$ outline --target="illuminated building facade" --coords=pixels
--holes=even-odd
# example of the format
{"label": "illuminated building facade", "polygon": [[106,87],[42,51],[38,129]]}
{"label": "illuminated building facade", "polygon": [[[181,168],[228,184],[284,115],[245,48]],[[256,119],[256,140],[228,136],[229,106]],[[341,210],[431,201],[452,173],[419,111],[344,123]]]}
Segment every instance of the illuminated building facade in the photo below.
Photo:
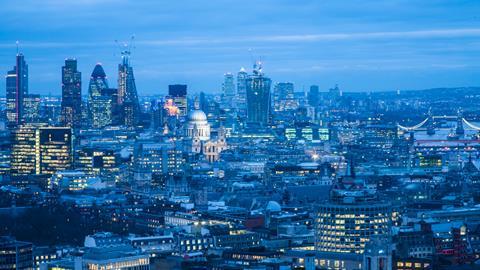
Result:
{"label": "illuminated building facade", "polygon": [[62,101],[61,105],[62,113],[62,124],[68,127],[77,128],[81,126],[81,102],[82,104],[81,95],[81,73],[77,69],[77,59],[65,59],[65,66],[62,67]]}
{"label": "illuminated building facade", "polygon": [[283,83],[279,83],[275,84],[274,91],[274,107],[275,111],[283,111],[291,109],[294,109],[298,107],[298,104],[295,99],[294,94],[294,84],[290,82],[281,82]]}
{"label": "illuminated building facade", "polygon": [[9,128],[13,128],[20,124],[23,120],[23,106],[24,98],[28,93],[28,66],[24,59],[24,55],[20,53],[16,57],[16,64],[12,70],[7,72],[6,79],[6,110],[7,124]]}
{"label": "illuminated building facade", "polygon": [[372,236],[385,236],[389,235],[392,218],[392,211],[390,203],[378,201],[373,191],[353,185],[351,189],[335,188],[331,191],[331,197],[329,202],[319,205],[316,215],[315,222],[315,250],[323,252],[336,253],[342,253],[363,254],[366,245]]}
{"label": "illuminated building facade", "polygon": [[108,83],[106,75],[103,68],[101,64],[97,64],[92,72],[89,84],[89,93],[88,100],[89,116],[90,122],[92,127],[97,128],[101,128],[105,126],[109,123],[111,123],[111,98],[103,96],[105,91],[108,87]]}
{"label": "illuminated building facade", "polygon": [[71,191],[81,191],[87,187],[87,177],[84,172],[78,171],[59,171],[53,175],[49,180],[49,188],[54,189],[63,189]]}
{"label": "illuminated building facade", "polygon": [[81,258],[82,269],[95,270],[109,269],[126,270],[150,270],[150,260],[148,254],[137,254],[132,250],[122,250],[127,248],[120,247],[105,247],[93,248],[89,249],[87,253]]}
{"label": "illuminated building facade", "polygon": [[36,94],[29,94],[24,97],[24,114],[23,118],[25,123],[38,123],[40,119],[40,106],[41,100],[40,95]]}
{"label": "illuminated building facade", "polygon": [[4,237],[0,237],[0,269],[7,269],[28,270],[32,270],[34,265],[33,264],[33,244],[26,242],[21,242],[7,236],[2,236]]}
{"label": "illuminated building facade", "polygon": [[247,77],[246,82],[247,104],[247,120],[249,123],[253,123],[261,125],[267,125],[269,121],[270,111],[270,97],[271,79],[264,76],[262,71],[261,64],[259,64],[254,66],[253,74]]}
{"label": "illuminated building facade", "polygon": [[178,108],[179,112],[179,116],[185,116],[187,113],[187,85],[177,84],[173,85],[169,85],[169,89],[168,91],[169,97],[174,100],[173,101],[176,107]]}
{"label": "illuminated building facade", "polygon": [[155,174],[174,174],[180,172],[183,163],[183,159],[181,150],[177,148],[174,142],[162,143],[140,142],[135,145],[134,152],[134,171]]}
{"label": "illuminated building facade", "polygon": [[115,153],[113,149],[104,148],[97,146],[89,146],[87,147],[83,147],[80,149],[76,150],[75,168],[77,168],[82,171],[89,176],[97,176],[102,175],[107,176],[112,174],[118,170]]}
{"label": "illuminated building facade", "polygon": [[21,125],[16,128],[12,130],[12,140],[11,163],[11,169],[10,171],[12,176],[30,175],[35,173],[35,165],[36,157],[34,149],[36,145],[36,132],[38,125],[27,124],[25,125]]}
{"label": "illuminated building facade", "polygon": [[328,141],[330,138],[330,134],[329,129],[311,125],[307,126],[297,126],[289,127],[285,128],[285,137],[289,140],[296,140],[317,141]]}
{"label": "illuminated building facade", "polygon": [[247,105],[246,100],[247,93],[246,90],[246,80],[248,76],[248,75],[244,68],[240,68],[242,69],[237,73],[237,90],[235,100],[235,104],[239,115],[243,117],[246,116]]}
{"label": "illuminated building facade", "polygon": [[232,73],[225,73],[224,76],[224,81],[222,85],[222,89],[223,95],[224,100],[229,107],[231,106],[233,99],[235,96],[235,90],[234,77]]}
{"label": "illuminated building facade", "polygon": [[35,170],[36,174],[42,174],[51,175],[58,171],[67,170],[71,168],[73,159],[72,150],[72,133],[71,128],[63,127],[41,127],[36,130],[35,153]]}
{"label": "illuminated building facade", "polygon": [[180,113],[179,109],[175,104],[173,99],[171,98],[167,98],[164,104],[164,109],[165,109],[168,116],[178,116]]}
{"label": "illuminated building facade", "polygon": [[118,67],[118,91],[117,102],[122,116],[120,123],[128,127],[132,127],[135,126],[138,120],[138,114],[140,113],[140,109],[133,69],[130,65],[129,58],[129,54],[122,54],[122,63]]}

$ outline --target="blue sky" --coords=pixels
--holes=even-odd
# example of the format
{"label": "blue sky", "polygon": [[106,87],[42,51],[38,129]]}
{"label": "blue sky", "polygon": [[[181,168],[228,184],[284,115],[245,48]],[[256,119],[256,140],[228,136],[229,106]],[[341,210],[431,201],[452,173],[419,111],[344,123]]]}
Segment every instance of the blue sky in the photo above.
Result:
{"label": "blue sky", "polygon": [[[116,71],[120,58],[115,40],[125,41],[135,34],[135,46],[132,58],[139,94],[164,94],[169,83],[187,83],[190,91],[220,92],[224,72],[237,72],[242,66],[250,69],[252,56],[263,59],[265,72],[275,81],[290,81],[295,83],[296,90],[306,89],[310,84],[318,84],[323,91],[337,83],[345,91],[370,91],[480,85],[480,1],[408,0],[379,1],[375,0],[290,0],[234,1],[226,0],[192,1],[88,0],[64,1],[58,0],[24,0],[20,1],[2,1],[0,11],[0,71],[3,75],[14,65],[15,41],[19,40],[30,69],[30,93],[60,94],[61,68],[66,57],[76,57],[83,75],[83,93],[87,91],[88,79],[96,62],[102,62],[111,86],[116,86]],[[5,83],[0,83],[0,94],[5,93]]]}

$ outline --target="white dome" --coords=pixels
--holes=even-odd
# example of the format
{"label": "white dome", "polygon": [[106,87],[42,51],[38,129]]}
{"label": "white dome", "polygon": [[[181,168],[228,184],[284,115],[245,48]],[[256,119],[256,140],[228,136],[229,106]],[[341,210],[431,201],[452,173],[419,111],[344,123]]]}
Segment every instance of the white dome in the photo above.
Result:
{"label": "white dome", "polygon": [[266,207],[266,210],[269,210],[271,212],[279,212],[281,211],[281,207],[279,203],[275,201],[269,201]]}
{"label": "white dome", "polygon": [[201,110],[193,110],[189,112],[188,117],[188,119],[191,123],[192,121],[194,122],[207,121],[207,117],[205,113]]}

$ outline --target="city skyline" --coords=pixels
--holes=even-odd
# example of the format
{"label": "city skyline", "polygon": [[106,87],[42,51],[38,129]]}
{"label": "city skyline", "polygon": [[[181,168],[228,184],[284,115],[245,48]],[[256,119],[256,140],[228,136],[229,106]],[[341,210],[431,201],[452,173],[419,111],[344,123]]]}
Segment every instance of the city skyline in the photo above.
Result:
{"label": "city skyline", "polygon": [[[131,35],[136,35],[132,58],[139,95],[166,94],[169,84],[188,84],[192,92],[221,93],[224,72],[236,73],[243,66],[250,72],[254,58],[263,59],[266,74],[275,82],[288,81],[295,83],[295,91],[307,90],[311,84],[318,84],[322,92],[338,83],[344,91],[364,91],[422,89],[440,87],[478,86],[478,65],[480,29],[478,14],[480,4],[473,1],[452,2],[448,1],[388,1],[384,3],[373,1],[348,1],[319,3],[315,1],[264,1],[251,8],[253,2],[237,5],[232,2],[219,2],[199,3],[192,1],[181,3],[157,3],[153,1],[94,1],[86,0],[67,3],[51,0],[40,4],[29,0],[20,8],[13,2],[3,4],[0,22],[6,28],[0,36],[0,70],[4,75],[14,65],[16,50],[15,40],[20,40],[20,49],[29,65],[30,89],[31,93],[61,95],[61,67],[66,58],[76,57],[83,81],[88,81],[90,72],[97,62],[101,62],[110,81],[117,81],[117,65],[121,61],[120,50],[114,40],[129,40]],[[79,16],[71,18],[69,13],[73,10]],[[5,93],[5,85],[1,84],[0,93]],[[83,96],[87,92],[86,85],[82,85]]]}

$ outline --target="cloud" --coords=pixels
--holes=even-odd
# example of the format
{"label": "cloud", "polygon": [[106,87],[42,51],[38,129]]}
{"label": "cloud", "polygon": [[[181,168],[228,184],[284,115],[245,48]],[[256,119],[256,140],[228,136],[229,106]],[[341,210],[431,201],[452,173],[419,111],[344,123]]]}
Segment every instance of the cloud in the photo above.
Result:
{"label": "cloud", "polygon": [[[300,42],[327,42],[338,41],[361,40],[418,39],[430,39],[465,38],[480,37],[480,28],[462,28],[458,29],[439,29],[423,30],[407,31],[344,33],[328,33],[312,34],[290,35],[275,35],[247,36],[225,37],[190,37],[167,39],[155,39],[137,40],[134,44],[144,46],[173,46],[177,45],[184,46],[226,44],[253,43],[261,42],[270,43],[276,43],[281,42],[285,43]],[[54,42],[32,41],[21,41],[21,46],[29,48],[57,48],[80,47],[92,47],[113,46],[114,41],[69,42]],[[14,42],[4,42],[0,44],[0,48],[11,48],[16,46]]]}

